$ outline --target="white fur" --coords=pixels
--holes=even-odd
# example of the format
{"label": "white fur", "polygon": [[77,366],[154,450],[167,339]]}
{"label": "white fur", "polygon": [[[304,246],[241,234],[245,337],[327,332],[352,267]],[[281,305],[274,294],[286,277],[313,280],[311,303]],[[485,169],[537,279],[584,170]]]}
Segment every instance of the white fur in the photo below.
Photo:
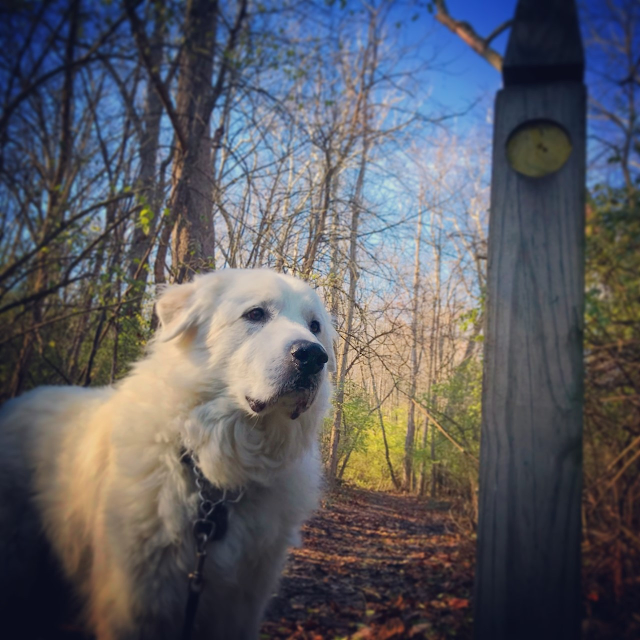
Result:
{"label": "white fur", "polygon": [[[0,536],[11,537],[34,513],[66,575],[82,599],[86,624],[99,640],[177,639],[183,622],[189,572],[195,564],[191,528],[197,505],[189,470],[178,458],[183,444],[195,452],[206,478],[220,488],[246,487],[244,499],[230,508],[229,529],[223,541],[211,542],[194,638],[239,640],[256,638],[264,609],[279,576],[288,546],[297,542],[300,525],[317,504],[320,475],[316,435],[331,396],[326,369],[335,366],[332,343],[335,333],[317,295],[302,281],[266,270],[226,270],[196,277],[193,283],[166,287],[156,306],[162,325],[147,355],[117,386],[104,388],[42,387],[6,404],[0,415]],[[288,370],[292,340],[320,341],[329,355],[314,403],[295,420],[290,396],[280,398],[256,415],[245,398],[272,399]],[[15,545],[5,544],[0,549],[0,592],[15,595],[16,579],[4,566],[24,572],[28,563],[17,562]],[[267,308],[271,317],[264,323],[249,322],[242,314],[254,307]],[[321,322],[321,332],[315,336],[308,328],[312,319]]]}

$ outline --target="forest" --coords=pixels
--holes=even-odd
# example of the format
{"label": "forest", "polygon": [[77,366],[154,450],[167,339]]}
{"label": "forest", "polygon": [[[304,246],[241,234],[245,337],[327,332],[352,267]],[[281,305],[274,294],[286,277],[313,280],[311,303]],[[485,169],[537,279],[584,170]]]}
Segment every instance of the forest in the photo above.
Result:
{"label": "forest", "polygon": [[[43,384],[103,385],[117,383],[143,353],[157,325],[153,302],[159,287],[211,269],[267,267],[304,278],[321,293],[339,331],[333,405],[320,439],[328,486],[394,493],[447,512],[447,526],[472,543],[476,530],[493,96],[468,95],[465,107],[431,99],[432,89],[448,71],[448,57],[427,45],[434,31],[468,44],[464,56],[482,56],[498,77],[502,53],[491,47],[509,26],[496,19],[495,32],[482,37],[465,19],[465,4],[438,1],[350,0],[120,0],[29,0],[1,3],[0,26],[0,402]],[[579,5],[589,92],[586,264],[584,475],[582,511],[585,602],[615,622],[619,639],[640,630],[640,618],[631,603],[640,596],[640,99],[640,5],[632,0],[592,0]]]}

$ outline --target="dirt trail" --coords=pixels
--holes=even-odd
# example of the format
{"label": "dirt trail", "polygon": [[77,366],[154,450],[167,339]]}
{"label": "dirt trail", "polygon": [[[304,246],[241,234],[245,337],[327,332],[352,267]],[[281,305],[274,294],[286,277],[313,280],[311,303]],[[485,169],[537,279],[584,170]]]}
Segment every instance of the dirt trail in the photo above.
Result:
{"label": "dirt trail", "polygon": [[471,637],[471,619],[472,555],[469,544],[462,545],[459,537],[453,533],[447,515],[429,508],[417,498],[351,489],[343,489],[325,499],[323,507],[303,531],[304,546],[294,551],[288,563],[279,593],[270,606],[261,636],[264,640],[285,638],[311,640],[351,638],[355,640],[380,640],[409,638],[434,640]]}

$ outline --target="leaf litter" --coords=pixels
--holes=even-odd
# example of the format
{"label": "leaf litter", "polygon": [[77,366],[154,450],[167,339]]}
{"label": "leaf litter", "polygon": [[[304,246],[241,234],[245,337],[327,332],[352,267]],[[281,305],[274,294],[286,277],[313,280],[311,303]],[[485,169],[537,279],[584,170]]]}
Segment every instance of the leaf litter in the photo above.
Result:
{"label": "leaf litter", "polygon": [[435,640],[471,638],[471,596],[473,580],[473,544],[456,533],[447,514],[430,508],[426,501],[410,496],[343,487],[328,494],[317,514],[303,529],[303,546],[292,551],[277,595],[270,603],[260,639],[325,640],[399,640],[404,638]]}

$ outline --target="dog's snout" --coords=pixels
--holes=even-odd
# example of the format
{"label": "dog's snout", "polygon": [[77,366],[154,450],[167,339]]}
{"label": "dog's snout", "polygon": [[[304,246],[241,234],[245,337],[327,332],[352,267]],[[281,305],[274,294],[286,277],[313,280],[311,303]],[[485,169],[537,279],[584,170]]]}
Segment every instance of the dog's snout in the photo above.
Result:
{"label": "dog's snout", "polygon": [[291,346],[290,352],[293,357],[295,365],[303,374],[310,375],[320,372],[328,360],[328,355],[322,346],[317,343],[305,340],[300,340],[294,342]]}

